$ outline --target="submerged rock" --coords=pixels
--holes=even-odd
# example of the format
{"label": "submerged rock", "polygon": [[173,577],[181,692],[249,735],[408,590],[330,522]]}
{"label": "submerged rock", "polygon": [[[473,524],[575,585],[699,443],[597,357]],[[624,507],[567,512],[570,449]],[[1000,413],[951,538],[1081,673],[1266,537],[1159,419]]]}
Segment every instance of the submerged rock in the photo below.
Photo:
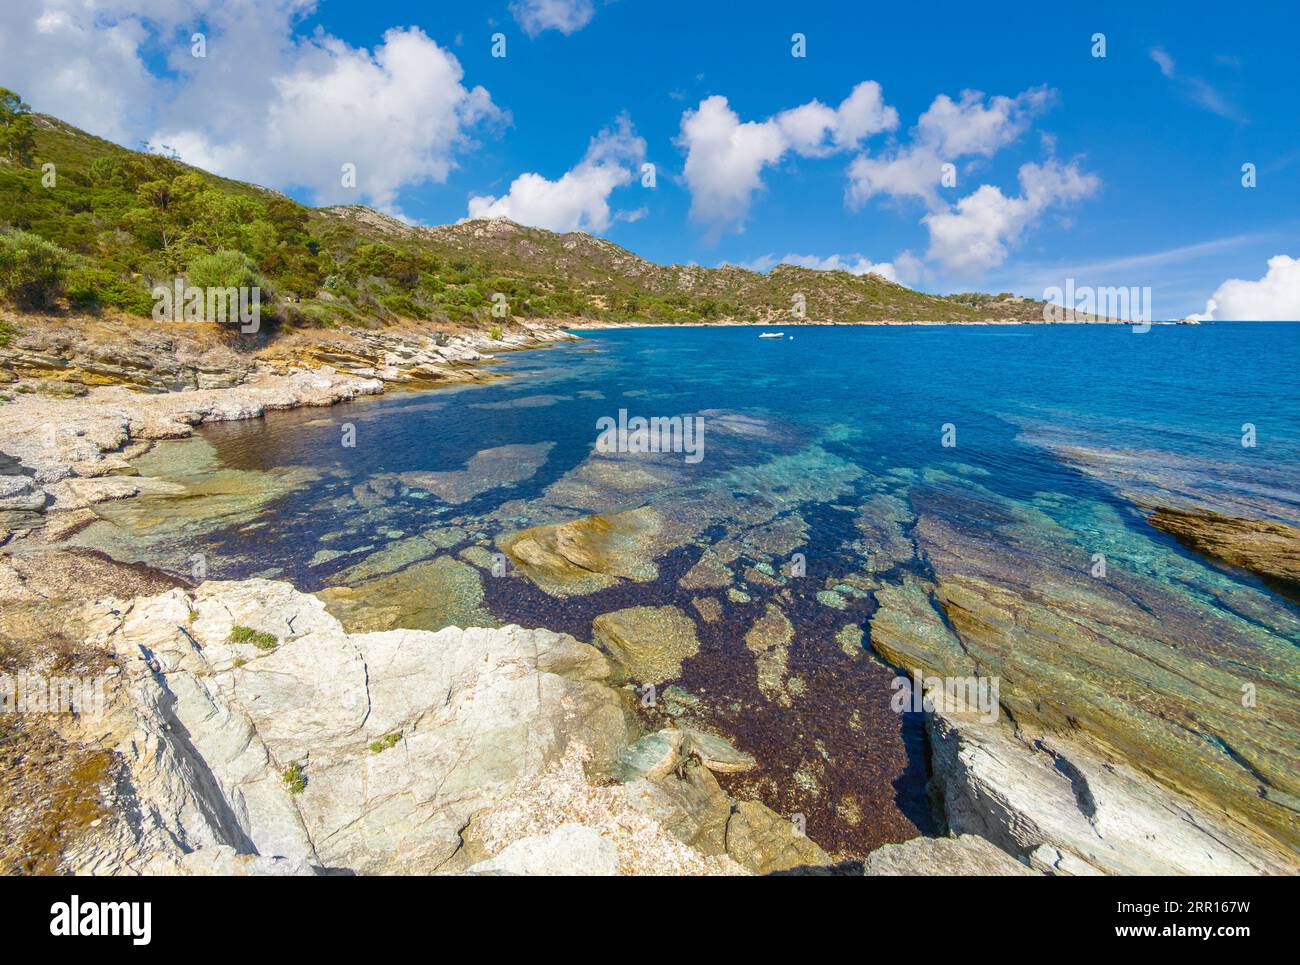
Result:
{"label": "submerged rock", "polygon": [[592,624],[593,642],[605,649],[630,678],[640,683],[658,684],[680,677],[682,660],[697,654],[699,647],[694,620],[675,606],[650,607],[641,605],[596,616]]}
{"label": "submerged rock", "polygon": [[529,445],[525,444],[507,445],[480,451],[471,458],[463,470],[441,472],[415,471],[401,473],[399,477],[404,484],[432,492],[444,501],[453,504],[461,504],[484,492],[531,478],[544,463],[555,443],[545,442]]}
{"label": "submerged rock", "polygon": [[324,588],[317,595],[349,632],[397,629],[437,630],[447,627],[494,627],[500,622],[484,607],[484,593],[479,572],[469,565],[447,555],[418,562],[399,571],[362,582],[354,586],[336,586]]}
{"label": "submerged rock", "polygon": [[1300,590],[1300,527],[1264,520],[1235,518],[1208,511],[1196,512],[1167,508],[1156,508],[1148,518],[1153,526],[1176,537],[1197,551],[1221,561],[1291,585]]}
{"label": "submerged rock", "polygon": [[789,698],[785,691],[788,660],[788,648],[793,636],[793,626],[782,610],[774,604],[769,603],[763,615],[757,619],[746,634],[744,639],[746,647],[755,655],[759,691],[769,699],[781,699],[788,704]]}
{"label": "submerged rock", "polygon": [[560,597],[585,594],[613,585],[621,579],[643,582],[655,579],[659,571],[653,560],[658,554],[654,538],[662,529],[662,518],[656,510],[646,507],[610,516],[591,515],[560,524],[534,527],[500,539],[501,547],[525,575],[547,593]]}

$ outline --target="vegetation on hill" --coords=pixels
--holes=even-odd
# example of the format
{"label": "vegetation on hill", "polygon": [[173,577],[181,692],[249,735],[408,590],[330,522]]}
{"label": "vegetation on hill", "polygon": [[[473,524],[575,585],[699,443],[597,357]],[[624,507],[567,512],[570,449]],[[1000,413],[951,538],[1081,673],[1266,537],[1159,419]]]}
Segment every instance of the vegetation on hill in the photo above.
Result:
{"label": "vegetation on hill", "polygon": [[[664,266],[653,264],[608,241],[578,232],[559,234],[502,220],[475,221],[435,228],[416,228],[361,206],[309,209],[276,192],[212,175],[168,156],[127,150],[48,116],[30,113],[17,94],[0,88],[0,297],[24,308],[41,308],[62,300],[81,312],[109,309],[147,317],[153,308],[152,288],[182,277],[197,287],[256,284],[263,288],[263,310],[285,325],[364,325],[401,320],[427,320],[485,327],[520,318],[591,319],[615,322],[794,321],[801,296],[808,321],[900,320],[957,321],[1018,317],[1038,304],[974,300],[973,296],[936,298],[870,275],[818,271],[782,265],[765,275],[733,267]],[[504,294],[507,317],[492,316],[493,298]]]}

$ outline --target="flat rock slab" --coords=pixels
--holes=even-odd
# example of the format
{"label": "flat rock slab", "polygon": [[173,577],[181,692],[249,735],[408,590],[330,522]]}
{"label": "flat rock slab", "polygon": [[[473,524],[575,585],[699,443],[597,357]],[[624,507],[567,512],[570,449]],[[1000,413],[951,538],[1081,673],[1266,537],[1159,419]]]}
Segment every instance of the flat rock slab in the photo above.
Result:
{"label": "flat rock slab", "polygon": [[885,845],[870,853],[864,863],[864,876],[1039,876],[1037,872],[978,835],[967,834],[956,838],[918,838],[899,844]]}

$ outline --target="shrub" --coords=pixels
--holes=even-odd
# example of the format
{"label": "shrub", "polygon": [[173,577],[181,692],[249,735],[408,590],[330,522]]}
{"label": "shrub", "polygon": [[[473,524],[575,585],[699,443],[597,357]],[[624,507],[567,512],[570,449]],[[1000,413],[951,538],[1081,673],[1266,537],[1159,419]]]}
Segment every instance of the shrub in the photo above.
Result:
{"label": "shrub", "polygon": [[190,261],[186,271],[190,284],[198,288],[261,287],[262,302],[269,301],[271,296],[268,283],[251,260],[240,251],[224,250],[199,256]]}
{"label": "shrub", "polygon": [[147,318],[152,312],[153,297],[142,285],[122,278],[107,269],[92,267],[79,267],[68,273],[66,289],[70,305],[81,310],[94,311],[103,308],[114,308]]}
{"label": "shrub", "polygon": [[498,324],[491,327],[489,334],[491,339],[496,340],[500,340],[503,334],[502,327]]}
{"label": "shrub", "polygon": [[379,739],[374,741],[369,744],[369,750],[373,753],[379,753],[392,747],[401,739],[401,733],[390,733]]}
{"label": "shrub", "polygon": [[39,309],[47,307],[62,293],[66,268],[69,256],[65,250],[33,233],[19,230],[0,236],[0,295],[10,300],[20,308]]}
{"label": "shrub", "polygon": [[17,330],[9,323],[0,318],[0,348],[7,347],[12,341],[17,334]]}
{"label": "shrub", "polygon": [[256,630],[250,627],[240,625],[232,626],[227,642],[239,644],[250,644],[262,650],[271,650],[277,647],[279,641],[274,635]]}

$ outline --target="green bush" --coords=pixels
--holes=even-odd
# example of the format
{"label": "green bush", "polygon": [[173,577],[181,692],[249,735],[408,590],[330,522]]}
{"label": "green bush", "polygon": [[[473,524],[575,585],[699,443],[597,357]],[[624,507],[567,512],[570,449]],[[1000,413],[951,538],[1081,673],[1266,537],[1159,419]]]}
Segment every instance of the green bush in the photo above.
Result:
{"label": "green bush", "polygon": [[68,272],[66,288],[68,300],[72,307],[87,311],[96,311],[102,308],[113,308],[144,317],[150,316],[153,305],[153,297],[141,284],[125,279],[106,269],[93,267],[80,267]]}
{"label": "green bush", "polygon": [[4,320],[0,320],[0,348],[7,347],[12,341],[17,334],[17,329]]}
{"label": "green bush", "polygon": [[250,644],[262,650],[271,650],[277,648],[279,641],[274,635],[256,630],[250,627],[241,625],[234,625],[231,630],[227,642],[239,644]]}
{"label": "green bush", "polygon": [[269,302],[272,296],[268,283],[251,260],[240,251],[223,250],[199,256],[190,261],[187,268],[188,283],[199,288],[245,288],[260,287],[262,303]]}
{"label": "green bush", "polygon": [[0,236],[0,295],[23,309],[39,309],[47,307],[62,293],[69,254],[58,246],[33,233],[19,230]]}

